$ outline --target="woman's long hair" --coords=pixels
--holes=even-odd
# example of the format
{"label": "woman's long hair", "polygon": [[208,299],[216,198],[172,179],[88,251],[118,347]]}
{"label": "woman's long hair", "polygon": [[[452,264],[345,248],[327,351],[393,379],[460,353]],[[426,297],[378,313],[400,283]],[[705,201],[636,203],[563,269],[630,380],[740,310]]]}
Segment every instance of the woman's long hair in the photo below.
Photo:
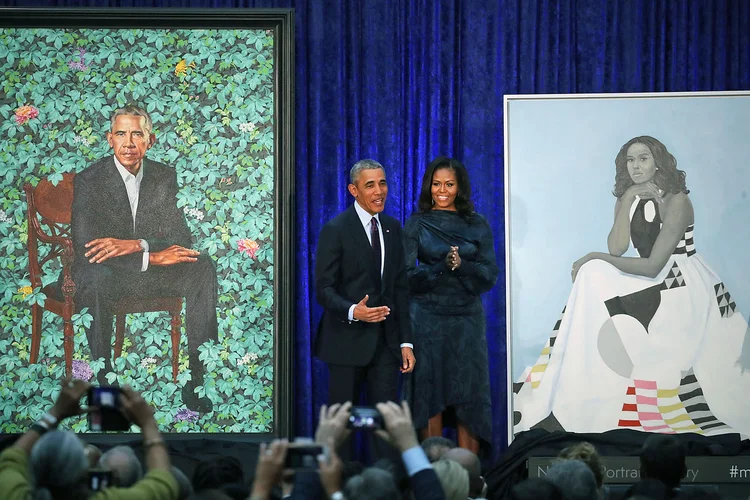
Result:
{"label": "woman's long hair", "polygon": [[452,169],[455,173],[456,178],[458,185],[458,192],[455,201],[456,210],[458,214],[463,216],[471,214],[474,210],[474,206],[471,200],[471,191],[468,173],[463,164],[457,160],[450,158],[441,156],[434,159],[428,166],[423,176],[420,194],[418,201],[418,208],[420,212],[428,212],[432,210],[433,204],[431,189],[434,173],[437,170],[444,168]]}
{"label": "woman's long hair", "polygon": [[653,181],[661,190],[675,194],[682,192],[686,194],[690,192],[686,187],[686,172],[677,169],[677,160],[658,139],[648,136],[639,136],[631,139],[622,146],[615,159],[616,170],[615,183],[613,193],[615,197],[620,198],[630,186],[634,184],[627,169],[627,150],[634,144],[645,144],[651,152],[656,168]]}
{"label": "woman's long hair", "polygon": [[35,487],[34,496],[36,500],[87,498],[89,492],[85,481],[88,470],[88,461],[85,455],[83,442],[72,432],[56,430],[47,433],[34,444],[30,456],[30,465]]}

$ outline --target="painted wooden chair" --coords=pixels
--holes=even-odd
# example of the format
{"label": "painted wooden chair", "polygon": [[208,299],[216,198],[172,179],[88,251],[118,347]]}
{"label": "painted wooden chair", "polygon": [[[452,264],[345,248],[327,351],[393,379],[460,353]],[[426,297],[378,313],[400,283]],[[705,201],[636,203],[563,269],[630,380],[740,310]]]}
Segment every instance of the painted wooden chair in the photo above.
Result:
{"label": "painted wooden chair", "polygon": [[[71,275],[74,256],[70,228],[73,198],[73,173],[66,173],[56,186],[46,180],[41,180],[36,187],[29,184],[24,185],[27,201],[29,271],[32,288],[42,287],[43,266],[52,259],[60,259],[62,268],[61,283],[54,283],[41,288],[46,297],[43,307],[36,304],[32,305],[32,329],[30,363],[37,363],[40,348],[42,316],[44,309],[63,318],[63,343],[66,374],[71,375],[74,333],[72,317],[76,311],[75,300],[76,286]],[[167,311],[171,316],[172,367],[173,380],[177,381],[181,324],[182,297],[146,298],[132,296],[120,298],[112,307],[115,318],[115,337],[113,358],[117,359],[122,353],[126,314],[162,311]],[[39,244],[47,245],[50,249],[45,255],[40,251]]]}

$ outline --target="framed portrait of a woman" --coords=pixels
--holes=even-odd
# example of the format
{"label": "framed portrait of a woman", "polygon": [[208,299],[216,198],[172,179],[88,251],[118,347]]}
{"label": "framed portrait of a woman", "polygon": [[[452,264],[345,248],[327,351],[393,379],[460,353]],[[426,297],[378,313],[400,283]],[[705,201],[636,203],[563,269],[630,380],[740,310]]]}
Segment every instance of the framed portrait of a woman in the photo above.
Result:
{"label": "framed portrait of a woman", "polygon": [[750,214],[748,195],[750,146],[744,132],[750,112],[750,94],[743,92],[709,93],[506,96],[506,207],[509,373],[509,437],[532,428],[596,433],[621,428],[653,432],[715,434],[731,433],[750,434],[750,414],[741,395],[750,389],[750,342],[748,334],[750,235],[744,228]]}

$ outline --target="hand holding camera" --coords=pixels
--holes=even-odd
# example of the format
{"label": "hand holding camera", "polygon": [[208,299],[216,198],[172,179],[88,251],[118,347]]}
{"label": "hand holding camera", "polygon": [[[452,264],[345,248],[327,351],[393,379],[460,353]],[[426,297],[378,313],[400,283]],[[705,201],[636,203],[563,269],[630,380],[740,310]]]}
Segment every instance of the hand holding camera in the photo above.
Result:
{"label": "hand holding camera", "polygon": [[419,443],[416,432],[414,428],[409,406],[407,402],[403,401],[400,406],[392,401],[385,403],[378,403],[376,406],[382,416],[384,422],[385,430],[377,430],[376,433],[381,437],[392,444],[402,452],[419,445]]}
{"label": "hand holding camera", "polygon": [[349,431],[346,424],[349,420],[349,411],[351,407],[351,402],[346,402],[342,404],[334,404],[329,407],[322,405],[320,409],[318,427],[315,434],[315,442],[321,445],[328,445],[332,439],[334,448],[338,448],[348,435]]}
{"label": "hand holding camera", "polygon": [[82,380],[72,379],[68,377],[62,381],[60,394],[48,414],[53,416],[59,421],[69,417],[84,414],[90,409],[80,406],[80,401],[82,397],[90,389],[90,384]]}

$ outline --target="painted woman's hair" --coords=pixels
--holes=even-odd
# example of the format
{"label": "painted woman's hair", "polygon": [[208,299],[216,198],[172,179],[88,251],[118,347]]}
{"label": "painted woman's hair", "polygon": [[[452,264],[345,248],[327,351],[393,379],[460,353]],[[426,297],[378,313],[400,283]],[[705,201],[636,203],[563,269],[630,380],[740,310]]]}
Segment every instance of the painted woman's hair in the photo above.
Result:
{"label": "painted woman's hair", "polygon": [[622,146],[615,159],[616,170],[615,183],[613,194],[618,198],[622,196],[628,188],[634,184],[627,169],[627,150],[634,144],[645,144],[651,152],[657,169],[654,175],[653,181],[660,189],[674,194],[682,192],[686,194],[690,192],[686,187],[686,172],[677,169],[677,160],[658,139],[648,136],[639,136],[631,139]]}

